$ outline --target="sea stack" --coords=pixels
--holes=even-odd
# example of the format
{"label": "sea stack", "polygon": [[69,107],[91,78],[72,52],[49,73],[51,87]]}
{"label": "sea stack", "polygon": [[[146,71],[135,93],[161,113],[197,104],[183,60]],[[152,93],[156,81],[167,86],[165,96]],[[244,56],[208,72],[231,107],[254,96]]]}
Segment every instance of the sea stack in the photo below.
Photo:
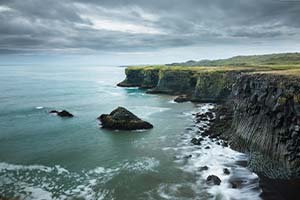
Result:
{"label": "sea stack", "polygon": [[153,125],[148,122],[142,120],[132,113],[125,108],[123,107],[118,107],[109,114],[103,114],[97,118],[101,121],[102,127],[103,128],[104,128],[116,130],[132,130],[145,129],[149,129],[153,128]]}

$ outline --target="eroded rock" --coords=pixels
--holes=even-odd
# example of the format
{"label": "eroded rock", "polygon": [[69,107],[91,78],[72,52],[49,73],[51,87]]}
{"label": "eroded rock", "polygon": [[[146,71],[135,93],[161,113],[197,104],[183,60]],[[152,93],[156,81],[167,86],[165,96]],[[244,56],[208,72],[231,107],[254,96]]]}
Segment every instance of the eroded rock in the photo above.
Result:
{"label": "eroded rock", "polygon": [[69,112],[65,110],[59,111],[56,110],[52,110],[48,113],[55,114],[56,114],[61,117],[74,117],[74,115]]}
{"label": "eroded rock", "polygon": [[132,130],[145,129],[149,129],[153,128],[153,125],[148,122],[142,120],[132,113],[125,108],[123,107],[118,107],[118,108],[114,110],[109,114],[103,114],[99,117],[97,118],[101,121],[102,127],[103,128],[105,128],[117,130]]}

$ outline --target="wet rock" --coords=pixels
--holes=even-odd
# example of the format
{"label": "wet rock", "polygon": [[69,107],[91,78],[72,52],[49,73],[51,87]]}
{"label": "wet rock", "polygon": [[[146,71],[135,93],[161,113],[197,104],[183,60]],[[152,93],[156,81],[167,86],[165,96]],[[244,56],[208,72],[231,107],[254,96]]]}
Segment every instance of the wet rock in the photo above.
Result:
{"label": "wet rock", "polygon": [[228,147],[228,142],[224,141],[223,140],[222,146],[224,147]]}
{"label": "wet rock", "polygon": [[186,159],[192,158],[192,155],[188,155],[183,157]]}
{"label": "wet rock", "polygon": [[214,116],[212,112],[207,112],[206,114],[209,118],[213,118]]}
{"label": "wet rock", "polygon": [[190,97],[189,97],[186,95],[181,95],[177,97],[173,100],[178,103],[182,103],[185,102],[190,101]]}
{"label": "wet rock", "polygon": [[221,183],[221,182],[220,178],[214,175],[209,175],[206,180],[206,183],[209,185],[220,185]]}
{"label": "wet rock", "polygon": [[211,147],[210,146],[206,146],[205,149],[210,149]]}
{"label": "wet rock", "polygon": [[193,138],[191,141],[192,144],[197,145],[201,145],[201,140],[196,138]]}
{"label": "wet rock", "polygon": [[98,116],[98,120],[100,120],[102,124],[102,128],[105,128],[117,130],[132,130],[145,129],[149,129],[153,128],[153,125],[148,122],[142,120],[132,113],[125,108],[123,107],[118,107],[118,108],[114,110],[109,114],[102,114],[99,118]]}
{"label": "wet rock", "polygon": [[244,182],[243,180],[235,179],[233,180],[229,180],[230,185],[231,183],[232,188],[236,189],[237,188],[241,188]]}
{"label": "wet rock", "polygon": [[73,117],[74,115],[69,112],[65,110],[59,111],[53,110],[48,113],[55,114],[56,114],[61,117]]}
{"label": "wet rock", "polygon": [[205,171],[209,169],[207,166],[203,166],[198,169],[201,171]]}
{"label": "wet rock", "polygon": [[229,169],[228,168],[224,168],[223,171],[224,174],[229,175],[230,173]]}

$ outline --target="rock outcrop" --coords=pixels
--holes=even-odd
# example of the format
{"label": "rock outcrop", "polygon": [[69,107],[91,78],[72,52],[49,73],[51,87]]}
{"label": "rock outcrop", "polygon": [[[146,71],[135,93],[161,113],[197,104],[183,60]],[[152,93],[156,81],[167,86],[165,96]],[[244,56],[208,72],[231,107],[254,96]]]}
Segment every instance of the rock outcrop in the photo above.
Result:
{"label": "rock outcrop", "polygon": [[255,171],[265,174],[269,177],[280,178],[300,177],[300,83],[300,78],[268,74],[247,74],[240,77],[233,87],[232,95],[228,102],[232,108],[232,120],[230,132],[227,130],[226,135],[230,141],[232,147],[238,150],[245,151],[251,154],[250,165]]}
{"label": "rock outcrop", "polygon": [[[269,72],[263,72],[260,67],[257,71],[253,68],[231,69],[223,68],[223,70],[212,68],[212,70],[204,70],[191,68],[178,70],[178,68],[171,69],[167,67],[165,68],[154,68],[150,70],[159,70],[158,77],[149,77],[143,73],[143,76],[138,75],[129,68],[126,72],[127,75],[126,82],[136,86],[142,87],[146,79],[151,80],[152,85],[148,84],[151,92],[191,96],[191,101],[202,102],[215,102],[222,103],[216,111],[216,117],[206,116],[196,116],[197,121],[214,121],[211,129],[202,134],[203,136],[216,137],[227,140],[232,148],[250,154],[250,159],[249,166],[255,171],[268,177],[288,179],[292,178],[300,178],[300,76],[294,76],[292,71],[287,73],[280,71],[275,72],[268,69],[263,69]],[[194,144],[198,144],[198,140],[190,141]],[[228,146],[228,142],[223,142],[222,146]],[[294,72],[300,73],[300,70]],[[141,67],[139,70],[143,71]]]}
{"label": "rock outcrop", "polygon": [[206,180],[206,183],[209,185],[220,185],[221,183],[221,182],[220,178],[214,175],[209,175]]}
{"label": "rock outcrop", "polygon": [[191,98],[187,95],[179,95],[181,96],[177,96],[174,100],[175,102],[180,103],[186,102],[191,100]]}
{"label": "rock outcrop", "polygon": [[61,117],[70,117],[68,118],[73,117],[75,116],[69,112],[65,110],[59,111],[53,110],[48,113],[56,114]]}
{"label": "rock outcrop", "polygon": [[125,108],[123,107],[118,107],[118,108],[114,110],[109,114],[103,114],[99,117],[98,118],[101,122],[103,128],[105,128],[117,130],[132,130],[145,129],[149,129],[153,128],[153,125],[148,122],[142,120],[132,113]]}

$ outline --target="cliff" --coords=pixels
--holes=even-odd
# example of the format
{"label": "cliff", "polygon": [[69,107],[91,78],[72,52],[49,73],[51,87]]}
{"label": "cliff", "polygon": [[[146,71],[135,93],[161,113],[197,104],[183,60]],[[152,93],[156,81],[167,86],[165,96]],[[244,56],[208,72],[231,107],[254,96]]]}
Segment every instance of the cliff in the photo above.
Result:
{"label": "cliff", "polygon": [[206,102],[224,102],[217,112],[217,119],[211,130],[217,136],[222,137],[228,140],[232,148],[250,154],[250,159],[249,166],[255,171],[272,178],[281,178],[285,179],[294,178],[300,178],[300,76],[300,71],[298,66],[271,66],[249,67],[178,67],[155,66],[153,67],[130,67],[126,69],[126,79],[118,85],[121,86],[131,86],[149,88],[149,92],[156,93],[179,94],[185,94],[189,96],[191,101]]}
{"label": "cliff", "polygon": [[248,152],[251,156],[249,165],[256,171],[264,174],[269,177],[276,178],[285,178],[300,177],[300,83],[300,78],[296,76],[292,76],[263,73],[242,74],[237,80],[233,87],[228,103],[232,110],[232,118],[230,130],[226,130],[224,135],[226,135],[230,142],[232,147],[244,152]]}
{"label": "cliff", "polygon": [[192,101],[205,102],[225,101],[230,93],[232,84],[239,73],[246,72],[257,71],[257,69],[250,67],[234,67],[236,68],[228,67],[184,67],[151,66],[147,67],[128,67],[125,71],[126,75],[126,79],[117,85],[121,87],[134,87],[149,88],[148,93],[161,93],[177,95],[182,94],[187,94]]}

